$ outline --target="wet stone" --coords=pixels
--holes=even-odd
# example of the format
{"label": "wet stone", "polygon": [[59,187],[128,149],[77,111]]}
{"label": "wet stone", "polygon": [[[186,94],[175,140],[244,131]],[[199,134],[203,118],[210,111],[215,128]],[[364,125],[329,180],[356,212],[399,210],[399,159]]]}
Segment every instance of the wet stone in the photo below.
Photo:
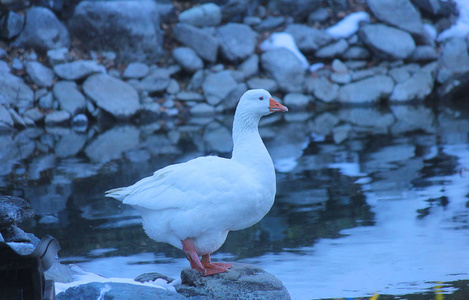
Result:
{"label": "wet stone", "polygon": [[201,69],[203,69],[204,65],[203,60],[199,58],[194,50],[190,48],[186,47],[179,47],[173,50],[173,57],[180,66],[186,71],[191,73]]}
{"label": "wet stone", "polygon": [[59,81],[54,85],[53,89],[53,93],[58,102],[61,109],[67,111],[72,115],[73,115],[84,110],[86,106],[86,99],[78,89],[78,87],[76,83],[72,81]]}
{"label": "wet stone", "polygon": [[221,72],[209,74],[205,79],[203,85],[203,89],[204,95],[208,103],[212,105],[216,105],[220,103],[236,88],[237,84],[231,75],[231,71],[221,71]]}
{"label": "wet stone", "polygon": [[34,212],[28,202],[21,198],[12,196],[0,196],[0,231],[4,230],[12,225],[20,223],[29,218],[34,217]]}
{"label": "wet stone", "polygon": [[50,113],[46,115],[45,119],[45,123],[47,127],[48,126],[62,125],[69,121],[71,117],[70,113],[66,111],[60,110],[62,111],[55,111]]}
{"label": "wet stone", "polygon": [[184,11],[178,16],[179,22],[189,24],[194,26],[201,27],[216,26],[220,24],[222,17],[221,10],[219,6],[213,3],[207,3],[202,5],[193,7]]}

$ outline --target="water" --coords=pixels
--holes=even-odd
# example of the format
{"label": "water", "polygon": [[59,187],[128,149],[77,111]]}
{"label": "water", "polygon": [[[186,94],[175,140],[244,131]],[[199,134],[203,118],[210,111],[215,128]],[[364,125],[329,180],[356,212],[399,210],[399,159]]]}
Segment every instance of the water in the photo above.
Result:
{"label": "water", "polygon": [[[380,296],[380,299],[394,299],[393,294],[408,299],[432,299],[444,295],[444,299],[469,299],[469,263],[469,120],[465,113],[446,107],[437,109],[421,106],[392,106],[388,108],[350,108],[321,112],[290,112],[284,115],[276,114],[262,120],[261,133],[274,161],[277,171],[278,190],[275,204],[270,212],[261,222],[250,228],[230,233],[226,242],[213,256],[214,260],[228,260],[255,264],[272,273],[284,282],[293,299],[312,299]],[[134,277],[145,272],[158,272],[174,277],[188,264],[180,250],[152,241],[143,232],[138,215],[133,209],[103,195],[110,188],[129,185],[159,168],[205,154],[229,156],[231,117],[222,115],[216,119],[162,120],[152,124],[129,125],[121,124],[108,128],[95,126],[83,133],[64,128],[31,129],[0,135],[0,188],[3,193],[21,196],[30,201],[37,213],[36,219],[23,227],[40,237],[47,233],[57,237],[62,247],[59,255],[64,263],[74,263],[88,271],[109,277]]]}

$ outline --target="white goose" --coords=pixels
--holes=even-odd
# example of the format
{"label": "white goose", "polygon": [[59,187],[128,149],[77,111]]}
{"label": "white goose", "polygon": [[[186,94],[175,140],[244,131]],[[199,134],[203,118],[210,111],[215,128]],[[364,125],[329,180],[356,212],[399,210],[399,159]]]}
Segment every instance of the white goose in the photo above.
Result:
{"label": "white goose", "polygon": [[261,117],[275,111],[289,111],[286,107],[275,101],[267,91],[262,89],[248,90],[241,98],[236,109],[233,126],[233,142],[234,146],[231,159],[209,156],[196,158],[187,162],[168,166],[155,172],[152,176],[144,178],[131,186],[113,189],[106,192],[106,197],[112,197],[136,208],[142,214],[143,226],[148,236],[156,241],[168,243],[184,251],[191,266],[205,276],[225,272],[232,267],[229,263],[212,263],[209,255],[219,249],[224,242],[229,231],[247,228],[260,221],[267,213],[273,204],[276,191],[275,170],[270,156],[258,132],[258,124]]}

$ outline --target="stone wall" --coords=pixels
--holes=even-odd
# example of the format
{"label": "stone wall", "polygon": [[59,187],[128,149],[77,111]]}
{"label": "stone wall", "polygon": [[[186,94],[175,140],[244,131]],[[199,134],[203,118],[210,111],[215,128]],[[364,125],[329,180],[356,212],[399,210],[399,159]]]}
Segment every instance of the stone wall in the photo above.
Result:
{"label": "stone wall", "polygon": [[138,1],[52,1],[30,0],[16,1],[0,0],[0,128],[5,129],[48,125],[86,125],[89,120],[128,120],[145,117],[156,119],[165,115],[174,116],[206,116],[233,110],[241,94],[248,88],[265,88],[278,97],[284,97],[295,110],[324,105],[366,105],[386,102],[397,103],[426,100],[437,88],[442,98],[460,92],[468,80],[469,66],[467,21],[464,17],[463,1],[422,0],[310,1],[290,0],[252,1],[234,0],[202,3],[142,0]]}

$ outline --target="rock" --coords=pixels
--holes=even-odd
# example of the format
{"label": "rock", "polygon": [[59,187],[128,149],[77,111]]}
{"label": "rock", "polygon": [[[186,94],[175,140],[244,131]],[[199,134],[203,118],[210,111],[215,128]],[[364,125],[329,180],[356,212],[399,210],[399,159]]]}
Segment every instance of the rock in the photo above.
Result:
{"label": "rock", "polygon": [[24,16],[17,13],[13,11],[6,11],[0,18],[0,37],[8,40],[13,38],[19,35],[23,29],[24,24],[25,20]]}
{"label": "rock", "polygon": [[413,4],[417,6],[425,11],[430,13],[435,16],[448,16],[453,13],[455,9],[454,5],[455,4],[450,1],[440,0],[412,0]]}
{"label": "rock", "polygon": [[102,299],[122,299],[145,300],[184,300],[186,298],[174,292],[169,291],[163,288],[138,285],[125,283],[107,282],[102,283],[100,282],[91,282],[93,283],[88,283],[69,288],[65,291],[57,295],[57,300],[70,300],[93,299],[98,299],[102,296]]}
{"label": "rock", "polygon": [[203,61],[199,57],[196,53],[192,48],[184,47],[179,47],[175,49],[174,48],[172,55],[176,62],[186,71],[190,73],[192,73],[198,70],[203,69],[204,65]]}
{"label": "rock", "polygon": [[9,112],[4,106],[0,104],[0,132],[3,127],[11,128],[14,126],[14,122]]}
{"label": "rock", "polygon": [[264,89],[270,92],[271,93],[275,92],[278,90],[278,86],[275,80],[265,78],[253,77],[247,81],[247,86],[248,84],[249,89]]}
{"label": "rock", "polygon": [[154,281],[158,279],[162,279],[169,283],[173,282],[175,279],[159,273],[157,272],[153,272],[151,273],[145,273],[138,276],[134,279],[135,281],[143,283],[150,281]]}
{"label": "rock", "polygon": [[15,46],[20,46],[29,47],[44,53],[51,49],[55,49],[63,47],[68,47],[70,44],[70,38],[66,27],[60,22],[52,11],[43,7],[32,7],[26,11],[26,22],[23,30],[14,43]]}
{"label": "rock", "polygon": [[18,105],[19,102],[24,102],[27,104],[24,106],[32,107],[33,102],[34,98],[34,94],[30,87],[24,83],[24,82],[21,78],[11,74],[7,72],[0,72],[0,99],[4,99],[8,103]]}
{"label": "rock", "polygon": [[86,130],[88,123],[88,117],[84,114],[78,114],[72,118],[72,126],[74,130],[79,131],[83,131],[83,129]]}
{"label": "rock", "polygon": [[193,75],[187,87],[187,90],[194,91],[196,91],[200,89],[205,78],[206,71],[202,70],[197,70]]}
{"label": "rock", "polygon": [[208,104],[204,103],[198,103],[191,107],[190,110],[191,115],[196,116],[211,116],[215,114],[215,110],[214,107]]}
{"label": "rock", "polygon": [[322,2],[321,0],[274,0],[268,2],[268,7],[271,11],[278,12],[281,14],[291,16],[300,21],[304,20],[309,14],[320,6]]}
{"label": "rock", "polygon": [[194,26],[188,24],[178,23],[174,28],[174,36],[176,40],[187,46],[191,48],[202,58],[210,62],[215,62],[217,57],[218,51],[218,41],[211,33],[206,30],[198,28]]}
{"label": "rock", "polygon": [[96,61],[92,60],[79,60],[74,62],[59,64],[53,67],[54,71],[57,75],[63,79],[68,80],[77,80],[82,79],[92,74],[97,73],[105,73],[106,71],[105,66],[99,65]]}
{"label": "rock", "polygon": [[262,21],[262,19],[258,17],[252,16],[247,16],[243,18],[243,23],[250,26],[254,26],[259,25]]}
{"label": "rock", "polygon": [[438,57],[436,50],[433,46],[417,46],[412,54],[409,58],[409,60],[414,61],[420,62],[423,61],[427,61],[436,60]]}
{"label": "rock", "polygon": [[33,217],[35,213],[32,209],[30,204],[22,198],[11,196],[6,196],[0,195],[0,231],[4,230],[15,224],[21,223],[25,220]]}
{"label": "rock", "polygon": [[59,81],[54,85],[53,89],[53,93],[59,104],[60,109],[64,110],[68,112],[73,116],[80,112],[84,111],[86,107],[86,99],[79,90],[75,82],[71,81]]}
{"label": "rock", "polygon": [[359,81],[350,83],[344,86],[340,87],[337,100],[343,103],[355,104],[360,103],[371,103],[379,101],[379,100],[388,97],[392,93],[394,86],[394,81],[390,77],[382,75],[378,75]]}
{"label": "rock", "polygon": [[310,13],[308,17],[308,24],[315,24],[316,22],[320,23],[325,22],[330,19],[331,16],[327,8],[323,7],[319,7],[319,8]]}
{"label": "rock", "polygon": [[88,145],[85,149],[86,154],[93,162],[105,163],[117,158],[121,158],[122,154],[130,150],[138,148],[140,141],[140,133],[138,129],[132,126],[123,126],[119,127],[117,126],[101,134]]}
{"label": "rock", "polygon": [[202,5],[193,7],[182,12],[178,17],[179,22],[188,24],[199,27],[217,26],[221,23],[222,15],[221,10],[219,6],[213,3],[207,3]]}
{"label": "rock", "polygon": [[270,76],[276,80],[281,90],[285,92],[302,92],[304,81],[304,70],[300,61],[292,52],[284,48],[280,48],[264,52],[261,56],[261,63],[263,68]]}
{"label": "rock", "polygon": [[453,38],[446,41],[443,44],[441,48],[439,60],[440,68],[438,72],[437,79],[439,83],[443,83],[447,81],[454,75],[461,74],[469,72],[469,56],[467,46],[464,40],[459,38]]}
{"label": "rock", "polygon": [[26,110],[23,115],[26,118],[28,118],[36,122],[40,121],[44,119],[44,115],[36,108],[33,108]]}
{"label": "rock", "polygon": [[247,59],[239,66],[239,70],[242,72],[244,79],[250,78],[251,77],[257,74],[259,70],[259,59],[258,55],[254,54]]}
{"label": "rock", "polygon": [[68,48],[63,47],[61,48],[48,50],[47,53],[48,60],[49,64],[53,66],[54,65],[64,63],[70,60],[71,60],[71,58],[68,53]]}
{"label": "rock", "polygon": [[369,48],[376,55],[381,58],[394,60],[399,59],[406,59],[412,54],[416,47],[415,43],[410,34],[404,31],[381,24],[373,24],[371,25],[366,25],[361,27],[359,31],[359,37]]}
{"label": "rock", "polygon": [[278,27],[282,26],[285,22],[285,18],[281,16],[268,16],[268,17],[264,19],[261,23],[256,26],[255,25],[255,30],[259,32],[270,31],[275,29]]}
{"label": "rock", "polygon": [[351,46],[353,47],[349,47],[343,54],[342,57],[349,60],[365,60],[371,57],[371,54],[366,48],[358,46]]}
{"label": "rock", "polygon": [[345,39],[340,39],[338,41],[321,48],[320,49],[316,51],[315,56],[321,58],[333,58],[342,55],[349,46]]}
{"label": "rock", "polygon": [[54,79],[54,72],[40,63],[36,61],[29,61],[25,63],[26,71],[31,80],[38,86],[41,87],[51,87],[53,83]]}
{"label": "rock", "polygon": [[151,71],[149,75],[148,75],[140,81],[140,87],[144,90],[150,93],[161,92],[166,90],[171,81],[170,76],[170,70],[162,68],[158,68]]}
{"label": "rock", "polygon": [[283,285],[281,281],[271,274],[255,266],[246,264],[236,263],[232,263],[233,267],[228,272],[219,274],[212,276],[203,277],[195,270],[187,268],[183,269],[181,273],[182,284],[176,286],[176,290],[181,294],[187,297],[206,297],[209,299],[268,299],[291,299],[289,293]]}
{"label": "rock", "polygon": [[163,34],[160,28],[159,10],[162,8],[153,1],[135,1],[125,0],[123,1],[82,1],[77,5],[73,16],[69,21],[69,28],[73,35],[78,38],[87,49],[106,51],[116,51],[119,55],[119,60],[130,61],[140,61],[157,62],[163,54],[162,43],[163,45]]}
{"label": "rock", "polygon": [[295,93],[290,93],[286,95],[285,96],[283,100],[285,105],[290,109],[296,109],[300,110],[301,109],[305,109],[308,105],[312,99],[308,96],[303,94]]}
{"label": "rock", "polygon": [[120,80],[104,74],[96,74],[89,77],[83,84],[83,90],[87,96],[93,100],[96,104],[99,107],[111,114],[117,118],[128,118],[134,115],[139,108],[139,97],[136,91],[128,84]]}
{"label": "rock", "polygon": [[423,31],[423,26],[420,14],[413,4],[408,0],[366,0],[367,3],[374,16],[379,20],[415,35],[422,35]]}
{"label": "rock", "polygon": [[292,35],[298,47],[301,52],[309,53],[313,52],[326,45],[333,41],[332,37],[323,30],[320,30],[315,28],[300,24],[289,24],[284,31]]}
{"label": "rock", "polygon": [[334,59],[331,65],[333,71],[339,73],[349,72],[347,67],[342,61],[338,59]]}
{"label": "rock", "polygon": [[194,92],[180,91],[182,92],[177,93],[176,98],[176,100],[185,101],[202,101],[205,99],[204,96],[198,93]]}
{"label": "rock", "polygon": [[22,62],[17,58],[15,57],[12,62],[11,68],[16,71],[20,71],[23,70],[24,66]]}
{"label": "rock", "polygon": [[45,120],[46,127],[47,126],[51,126],[62,125],[69,121],[71,117],[70,113],[66,111],[61,110],[59,111],[55,111],[50,113],[46,115]]}
{"label": "rock", "polygon": [[140,78],[144,77],[148,74],[150,69],[149,68],[147,64],[139,62],[131,62],[126,68],[123,74],[123,78],[127,79],[132,78]]}
{"label": "rock", "polygon": [[236,88],[237,84],[231,75],[230,71],[227,70],[216,73],[212,73],[207,76],[204,81],[202,87],[205,97],[208,103],[212,105],[216,105],[220,103]]}
{"label": "rock", "polygon": [[228,60],[232,62],[237,62],[241,61],[245,59],[253,54],[257,43],[257,35],[248,25],[235,23],[229,23],[219,27],[216,32],[216,37],[220,46],[220,50],[223,56]]}
{"label": "rock", "polygon": [[305,88],[308,93],[313,94],[315,98],[319,99],[319,100],[327,103],[332,102],[336,100],[338,95],[339,85],[330,82],[327,78],[323,77],[318,77],[316,78],[307,78],[305,82]]}
{"label": "rock", "polygon": [[346,84],[352,81],[352,75],[349,73],[332,73],[330,76],[331,81],[332,81],[339,84]]}
{"label": "rock", "polygon": [[38,103],[39,108],[46,109],[52,109],[53,107],[54,100],[53,98],[53,94],[49,92],[42,96],[40,97]]}
{"label": "rock", "polygon": [[423,70],[416,72],[413,76],[402,82],[397,84],[394,88],[393,92],[390,97],[390,101],[403,102],[415,100],[424,100],[428,96],[429,96],[433,89],[435,79],[431,72],[424,69]]}
{"label": "rock", "polygon": [[[13,243],[31,243],[31,239],[30,236],[21,229],[15,225],[12,225],[6,229],[2,230],[2,235],[5,241],[9,242],[10,247]],[[15,251],[23,255],[28,254],[32,253],[31,252],[27,253],[23,253],[22,249],[15,248],[13,247]]]}

